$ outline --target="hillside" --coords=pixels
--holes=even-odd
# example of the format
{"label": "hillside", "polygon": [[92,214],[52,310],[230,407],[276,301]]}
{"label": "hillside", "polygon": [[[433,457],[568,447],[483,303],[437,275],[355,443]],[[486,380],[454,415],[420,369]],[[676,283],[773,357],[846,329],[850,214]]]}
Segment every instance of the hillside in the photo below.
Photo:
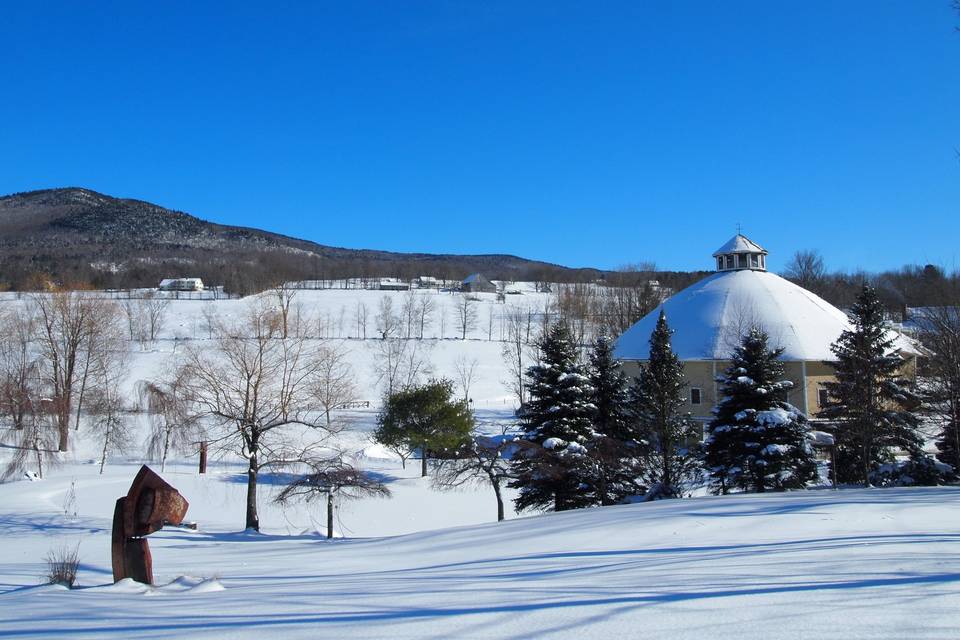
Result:
{"label": "hillside", "polygon": [[292,280],[376,276],[413,277],[426,274],[458,280],[473,272],[481,272],[493,279],[516,280],[578,280],[595,277],[599,271],[567,268],[507,255],[407,254],[373,250],[332,247],[256,229],[218,224],[143,201],[116,198],[78,187],[27,192],[0,197],[0,286],[23,288],[33,274],[43,271],[58,281],[91,283],[96,287],[154,286],[161,277],[196,276],[242,293],[253,291],[282,278]]}
{"label": "hillside", "polygon": [[[60,466],[46,468],[44,480],[15,479],[0,484],[0,635],[5,638],[71,637],[82,638],[317,638],[677,638],[955,638],[960,578],[950,561],[958,539],[951,515],[960,505],[958,488],[810,490],[789,493],[699,498],[518,517],[510,502],[516,490],[507,489],[506,522],[495,523],[495,501],[489,485],[442,493],[421,477],[417,466],[369,440],[378,415],[375,332],[364,339],[353,312],[363,306],[374,309],[385,296],[399,309],[407,293],[335,289],[297,293],[305,324],[325,337],[310,338],[344,348],[368,406],[340,412],[346,429],[330,443],[389,485],[393,497],[337,502],[335,528],[342,538],[329,542],[318,532],[325,525],[321,504],[281,507],[271,501],[287,476],[283,471],[261,475],[259,499],[262,535],[242,533],[246,463],[234,452],[215,457],[206,476],[196,474],[196,455],[179,453],[162,474],[190,501],[187,516],[199,529],[166,528],[150,537],[157,587],[111,582],[110,529],[114,505],[146,458],[147,418],[131,413],[132,442],[124,453],[110,456],[100,476],[101,436],[86,416]],[[451,320],[460,297],[433,289],[416,293],[433,299],[435,313],[421,343],[433,376],[455,378],[460,361],[477,363],[470,393],[482,433],[494,435],[516,423],[501,347],[502,318],[511,306],[541,310],[551,297],[528,284],[501,305],[491,293],[478,294],[479,324],[460,340]],[[137,382],[164,377],[187,347],[206,348],[211,344],[209,320],[239,318],[250,300],[172,300],[158,341],[131,346],[122,388],[130,403],[137,402]],[[48,552],[79,543],[79,590],[40,585]],[[14,431],[0,431],[0,470],[13,454]],[[26,305],[16,294],[1,294],[0,305]]]}

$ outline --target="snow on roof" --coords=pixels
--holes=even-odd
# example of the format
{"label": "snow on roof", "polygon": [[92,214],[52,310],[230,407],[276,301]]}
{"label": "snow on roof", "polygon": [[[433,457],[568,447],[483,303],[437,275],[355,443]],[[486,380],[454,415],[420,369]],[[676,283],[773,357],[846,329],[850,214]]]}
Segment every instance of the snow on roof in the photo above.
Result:
{"label": "snow on roof", "polygon": [[737,234],[717,250],[713,255],[715,257],[719,255],[733,253],[760,253],[765,254],[769,253],[765,249],[741,234]]}
{"label": "snow on roof", "polygon": [[[769,334],[771,347],[784,347],[781,359],[787,361],[821,361],[834,359],[830,346],[851,325],[846,315],[840,310],[816,295],[772,273],[754,270],[741,270],[715,273],[669,298],[662,305],[673,333],[672,347],[682,360],[727,360],[744,332],[753,326],[759,326]],[[660,312],[659,307],[638,321],[616,341],[615,357],[626,360],[647,360],[649,356],[649,341]],[[896,347],[911,355],[918,351],[905,336],[896,336]]]}
{"label": "snow on roof", "polygon": [[463,281],[464,284],[472,283],[476,281],[480,281],[484,280],[483,276],[477,272],[466,277]]}

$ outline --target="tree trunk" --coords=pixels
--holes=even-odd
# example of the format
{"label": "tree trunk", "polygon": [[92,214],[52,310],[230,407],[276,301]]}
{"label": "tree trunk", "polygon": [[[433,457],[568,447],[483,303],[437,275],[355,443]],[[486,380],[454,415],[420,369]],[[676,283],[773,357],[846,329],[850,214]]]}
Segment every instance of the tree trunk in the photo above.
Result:
{"label": "tree trunk", "polygon": [[662,484],[664,492],[672,497],[673,495],[673,480],[671,466],[670,462],[673,445],[672,441],[668,440],[660,440],[664,443],[661,448],[662,474]]}
{"label": "tree trunk", "polygon": [[208,445],[206,441],[202,441],[200,445],[199,458],[199,474],[205,474],[207,470],[207,461]]}
{"label": "tree trunk", "polygon": [[81,378],[81,386],[79,391],[78,402],[74,427],[75,431],[79,431],[79,425],[85,389],[89,372],[90,361],[92,354],[92,346],[88,346],[84,363],[83,374]]}
{"label": "tree trunk", "polygon": [[257,455],[256,451],[251,451],[249,459],[247,490],[246,519],[245,529],[259,532],[260,528],[257,510],[257,476],[258,470]]}
{"label": "tree trunk", "polygon": [[327,501],[327,538],[332,540],[333,536],[334,508],[332,491],[328,492]]}
{"label": "tree trunk", "polygon": [[865,441],[862,448],[863,468],[863,479],[865,487],[871,487],[870,478],[870,448],[869,443]]}
{"label": "tree trunk", "polygon": [[427,448],[425,444],[421,448],[421,477],[427,477]]}
{"label": "tree trunk", "polygon": [[104,437],[104,441],[101,453],[101,458],[99,468],[99,474],[102,476],[107,456],[109,443],[110,443],[111,426],[108,422],[107,431]]}
{"label": "tree trunk", "polygon": [[64,452],[68,451],[69,431],[68,417],[66,422],[58,420],[59,441],[58,445],[58,449],[60,452]]}
{"label": "tree trunk", "polygon": [[497,502],[497,521],[500,522],[504,520],[504,505],[502,497],[501,492],[500,484],[498,480],[493,479],[491,481],[495,494]]}

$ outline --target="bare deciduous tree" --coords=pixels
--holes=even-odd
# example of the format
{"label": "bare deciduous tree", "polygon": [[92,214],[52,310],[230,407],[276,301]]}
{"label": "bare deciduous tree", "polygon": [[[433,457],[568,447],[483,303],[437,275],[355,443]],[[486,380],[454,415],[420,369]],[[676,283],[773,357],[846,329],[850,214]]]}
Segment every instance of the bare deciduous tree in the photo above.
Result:
{"label": "bare deciduous tree", "polygon": [[461,339],[465,340],[468,332],[476,327],[477,319],[477,310],[475,304],[475,300],[468,294],[462,294],[457,304],[456,308],[457,326],[461,333]]}
{"label": "bare deciduous tree", "polygon": [[366,497],[388,497],[392,494],[383,483],[370,473],[359,469],[346,461],[342,454],[330,458],[312,459],[303,462],[309,470],[286,486],[275,498],[276,503],[285,504],[296,501],[310,502],[319,498],[325,498],[327,538],[333,538],[334,508],[337,498],[351,500]]}
{"label": "bare deciduous tree", "polygon": [[274,298],[276,303],[280,321],[280,337],[286,339],[290,332],[290,324],[292,320],[299,320],[299,310],[295,305],[295,300],[297,291],[285,282],[281,282],[273,287],[270,293]]}
{"label": "bare deciduous tree", "polygon": [[401,320],[403,337],[406,339],[414,338],[417,321],[418,299],[420,296],[414,289],[410,289],[404,296],[400,316]]}
{"label": "bare deciduous tree", "polygon": [[26,421],[31,418],[35,396],[39,391],[40,372],[33,343],[35,337],[36,325],[35,318],[27,311],[11,310],[0,314],[0,416],[8,420],[11,427],[15,430],[22,430]]}
{"label": "bare deciduous tree", "polygon": [[85,294],[81,291],[58,290],[33,294],[31,300],[39,325],[38,340],[43,366],[43,374],[49,386],[59,435],[58,449],[66,452],[69,442],[69,426],[76,388],[83,371],[82,357],[84,346],[117,317],[111,301]]}
{"label": "bare deciduous tree", "polygon": [[147,454],[149,458],[160,462],[162,472],[170,454],[174,452],[185,452],[202,440],[201,426],[196,416],[190,412],[187,384],[187,371],[181,367],[161,382],[145,382],[140,384],[138,389],[141,403],[146,409],[151,427],[147,442]]}
{"label": "bare deciduous tree", "polygon": [[458,383],[463,393],[463,398],[465,402],[469,402],[469,394],[470,388],[474,380],[479,363],[479,360],[475,358],[469,358],[465,355],[461,354],[456,359],[454,364]]}
{"label": "bare deciduous tree", "polygon": [[418,383],[430,375],[432,371],[430,356],[433,347],[432,342],[391,338],[384,340],[376,341],[373,346],[373,366],[377,384],[382,386],[387,396],[395,391]]}
{"label": "bare deciduous tree", "polygon": [[468,486],[490,485],[496,497],[498,522],[505,518],[502,490],[503,483],[510,478],[510,466],[504,455],[514,447],[513,438],[508,437],[505,430],[498,437],[475,436],[471,443],[459,451],[454,458],[436,461],[433,486],[442,490],[453,490]]}
{"label": "bare deciduous tree", "polygon": [[[315,379],[322,360],[302,334],[289,332],[287,338],[282,337],[281,321],[276,311],[256,299],[238,323],[220,328],[216,346],[209,350],[188,349],[184,358],[185,384],[190,418],[207,424],[212,445],[247,458],[246,528],[259,531],[257,501],[258,476],[266,468],[287,465],[307,459],[329,433],[317,408],[311,383]],[[298,426],[320,436],[318,440],[307,443],[303,437],[294,438],[290,428]]]}
{"label": "bare deciduous tree", "polygon": [[121,454],[129,450],[133,441],[130,422],[124,402],[120,384],[129,371],[119,363],[114,366],[106,366],[98,369],[90,406],[93,417],[92,426],[102,442],[98,473],[102,474],[109,455],[114,454]]}
{"label": "bare deciduous tree", "polygon": [[816,250],[797,250],[784,270],[784,276],[809,290],[816,292],[822,283],[826,274],[823,258]]}
{"label": "bare deciduous tree", "polygon": [[530,312],[528,308],[510,307],[504,315],[507,331],[507,336],[501,350],[501,354],[508,371],[508,377],[504,382],[509,389],[514,393],[520,407],[525,403],[525,375],[528,364],[530,346],[527,341],[526,337],[529,333]]}
{"label": "bare deciduous tree", "polygon": [[378,333],[381,339],[385,340],[396,336],[400,326],[400,319],[396,314],[393,307],[393,298],[388,295],[383,295],[380,300],[375,318],[375,325]]}
{"label": "bare deciduous tree", "polygon": [[156,341],[166,321],[166,315],[170,302],[168,298],[162,297],[153,292],[148,292],[141,297],[125,299],[122,304],[122,310],[125,317],[129,339],[138,342],[144,347],[148,341]]}
{"label": "bare deciduous tree", "polygon": [[129,343],[123,340],[121,324],[119,321],[120,311],[116,305],[98,305],[96,315],[90,315],[86,321],[90,324],[86,339],[81,346],[79,384],[75,414],[74,430],[79,430],[80,420],[86,394],[91,380],[95,382],[110,379],[115,368],[122,367],[129,350]]}
{"label": "bare deciduous tree", "polygon": [[18,473],[27,471],[33,463],[37,474],[42,479],[46,461],[56,461],[52,455],[56,449],[58,439],[52,412],[52,404],[43,400],[45,387],[33,341],[35,336],[35,318],[27,311],[15,310],[0,314],[0,419],[9,423],[13,437],[13,451],[2,478],[6,479]]}
{"label": "bare deciduous tree", "polygon": [[314,393],[324,413],[327,428],[333,428],[331,412],[356,401],[358,397],[358,391],[355,376],[350,362],[349,353],[342,345],[324,344],[317,350],[318,365],[313,385]]}
{"label": "bare deciduous tree", "polygon": [[431,324],[435,306],[433,296],[428,294],[423,294],[418,297],[417,304],[418,338],[423,340],[425,328]]}
{"label": "bare deciduous tree", "polygon": [[368,309],[365,303],[361,302],[357,302],[355,313],[355,317],[357,325],[357,338],[366,340],[367,336],[368,314]]}
{"label": "bare deciduous tree", "polygon": [[916,317],[922,343],[929,350],[924,373],[926,394],[930,409],[938,425],[937,443],[939,451],[937,457],[940,461],[953,467],[955,475],[960,475],[960,305],[960,296],[955,292],[951,295],[945,295],[943,299],[949,304],[938,307],[927,307]]}

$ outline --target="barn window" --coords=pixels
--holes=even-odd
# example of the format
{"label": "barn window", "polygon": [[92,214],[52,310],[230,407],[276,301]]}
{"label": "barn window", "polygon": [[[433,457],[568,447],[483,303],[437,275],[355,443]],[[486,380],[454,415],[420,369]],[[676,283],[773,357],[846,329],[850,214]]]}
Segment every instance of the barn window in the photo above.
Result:
{"label": "barn window", "polygon": [[692,405],[700,405],[702,402],[702,392],[700,388],[690,388],[690,401]]}
{"label": "barn window", "polygon": [[829,394],[827,388],[818,388],[818,406],[823,407],[827,405],[829,401]]}

